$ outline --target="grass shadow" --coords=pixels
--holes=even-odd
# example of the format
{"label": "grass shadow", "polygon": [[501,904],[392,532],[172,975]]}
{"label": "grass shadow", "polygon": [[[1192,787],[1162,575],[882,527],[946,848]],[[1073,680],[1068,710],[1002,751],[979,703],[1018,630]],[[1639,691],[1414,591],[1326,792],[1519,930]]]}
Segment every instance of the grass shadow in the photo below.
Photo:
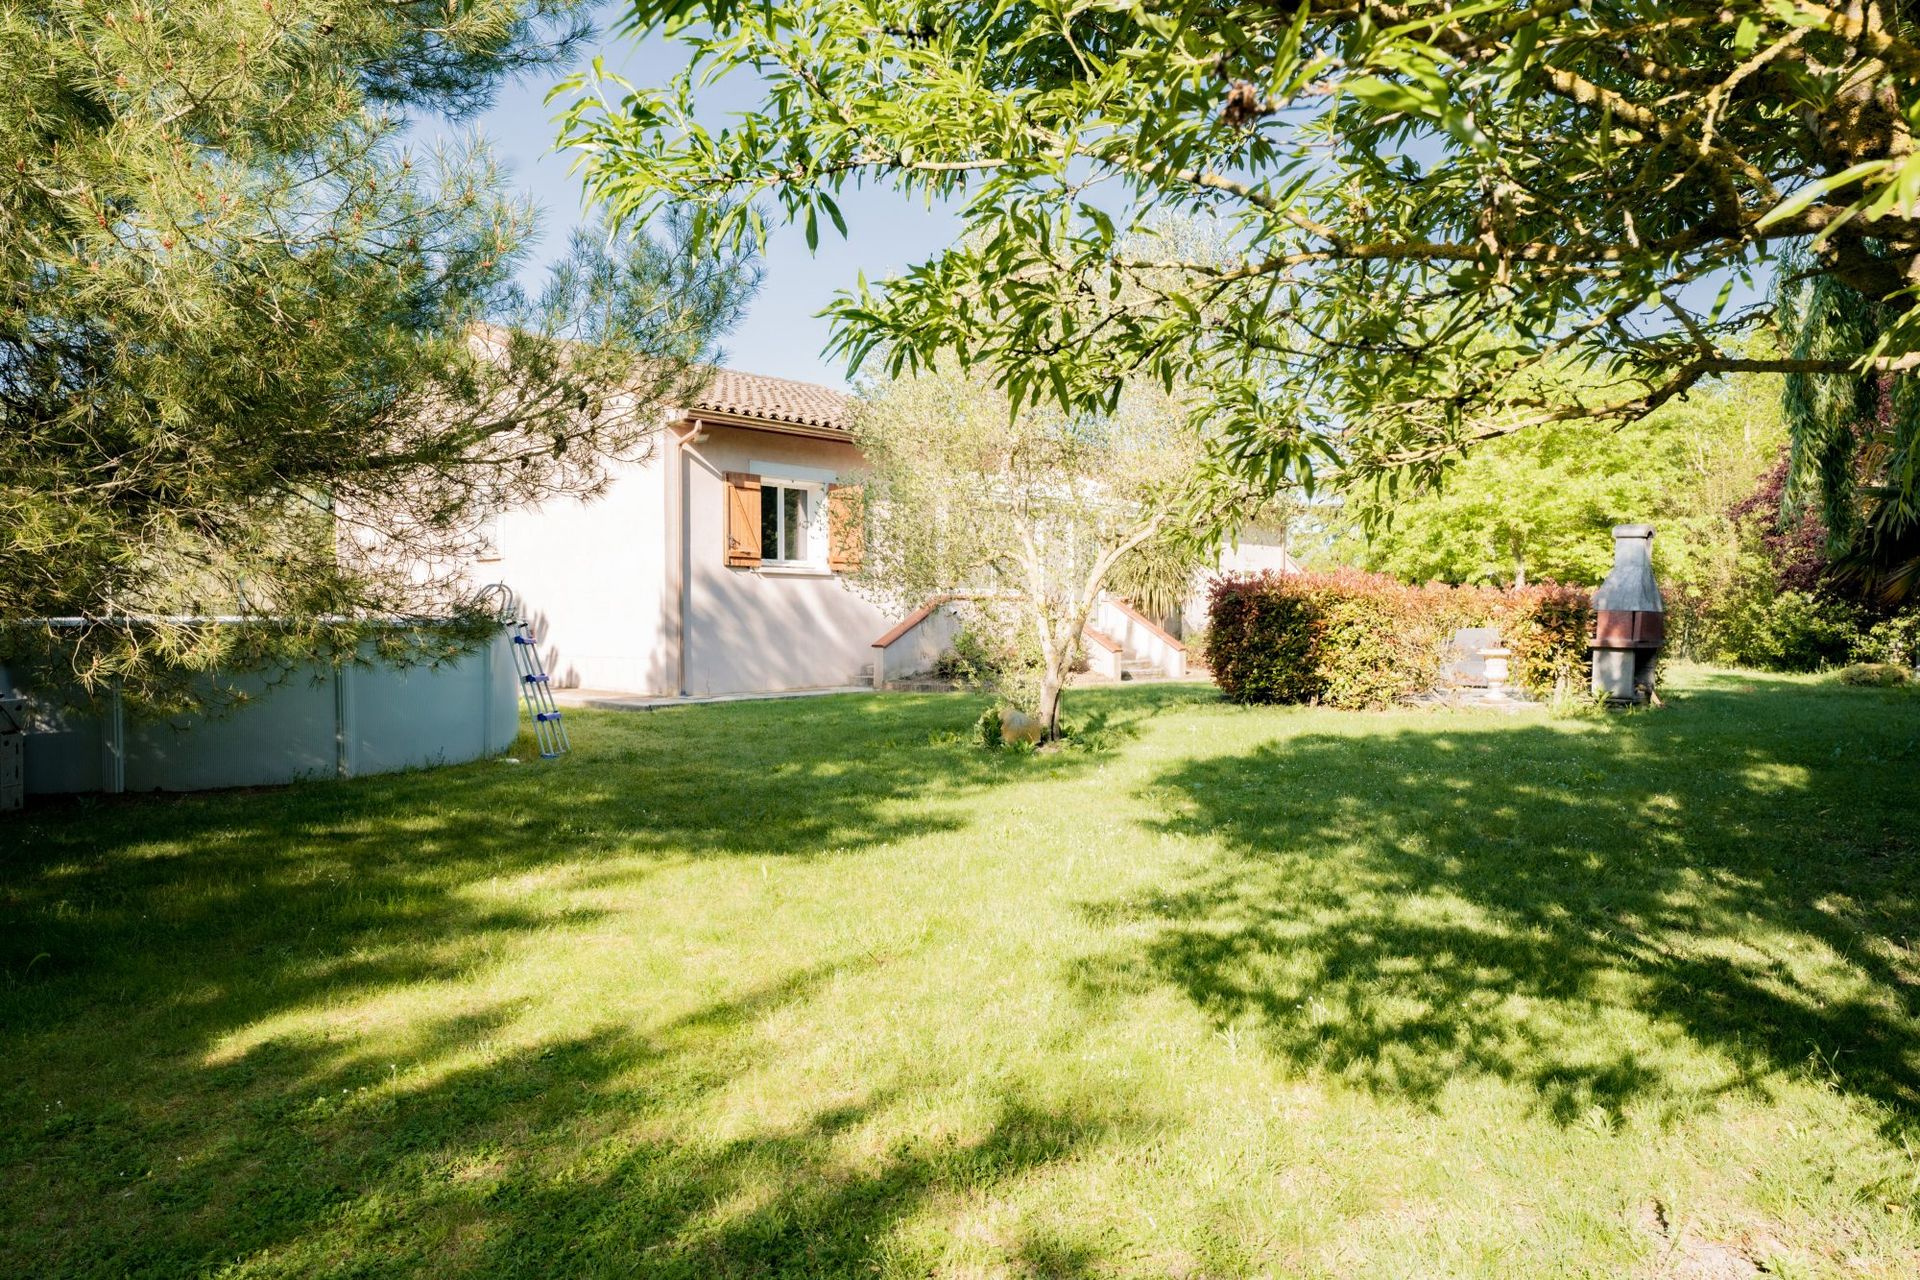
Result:
{"label": "grass shadow", "polygon": [[[228,1022],[245,1022],[328,991],[401,986],[461,971],[501,938],[586,919],[588,906],[559,919],[509,901],[476,902],[470,886],[565,868],[587,884],[599,859],[619,859],[618,880],[631,885],[654,859],[831,856],[965,826],[967,796],[1027,776],[1020,761],[975,749],[962,731],[971,709],[953,699],[859,696],[580,716],[575,733],[584,749],[563,760],[512,765],[497,761],[356,780],[246,792],[107,798],[39,806],[0,830],[0,1026],[64,1016],[63,983],[135,982],[158,970],[179,976],[165,1000],[174,1007],[226,1002]],[[1056,772],[1078,767],[1067,758],[1048,765]]]}
{"label": "grass shadow", "polygon": [[1910,795],[1886,779],[1920,761],[1920,725],[1869,695],[1840,715],[1807,716],[1807,686],[1743,676],[1702,681],[1667,710],[1591,722],[1490,725],[1443,716],[1388,732],[1366,715],[1344,719],[1351,731],[1294,736],[1242,754],[1183,760],[1150,784],[1172,807],[1160,828],[1224,846],[1175,882],[1085,907],[1129,941],[1079,966],[1074,979],[1093,1001],[1165,985],[1182,993],[1219,1025],[1251,1030],[1284,1061],[1377,1092],[1433,1104],[1453,1083],[1489,1077],[1522,1085],[1555,1120],[1618,1119],[1632,1104],[1696,1108],[1723,1090],[1760,1090],[1777,1070],[1811,1070],[1882,1109],[1889,1126],[1911,1128],[1920,1111],[1920,888]]}
{"label": "grass shadow", "polygon": [[[802,1002],[806,985],[725,999],[706,1015],[648,1031],[590,1010],[579,1034],[518,1046],[520,1004],[436,1015],[434,997],[556,937],[593,936],[609,894],[640,892],[660,870],[706,861],[831,859],[968,825],[968,799],[1009,782],[1074,773],[1079,760],[1017,760],[978,750],[965,735],[976,700],[854,696],[576,717],[574,756],[548,764],[487,761],[439,770],[237,793],[113,798],[40,806],[0,826],[0,1053],[25,1067],[0,1093],[13,1121],[0,1134],[0,1162],[26,1205],[111,1199],[116,1210],[91,1229],[0,1219],[0,1242],[45,1237],[48,1255],[0,1273],[166,1273],[221,1266],[306,1273],[444,1269],[434,1258],[387,1258],[379,1244],[381,1212],[436,1212],[435,1170],[504,1161],[552,1136],[629,1123],[646,1112],[650,1089],[716,1089],[749,1068],[724,1047],[769,1006]],[[935,1158],[840,1177],[829,1167],[840,1122],[826,1116],[780,1140],[758,1136],[712,1150],[664,1132],[636,1145],[601,1181],[523,1168],[465,1220],[450,1210],[445,1246],[461,1268],[541,1274],[570,1248],[606,1271],[627,1247],[679,1257],[703,1230],[729,1249],[751,1238],[797,1238],[827,1220],[853,1219],[873,1234],[947,1176]],[[686,1188],[645,1209],[646,1239],[567,1244],[550,1223],[578,1220],[598,1195],[609,1217],[628,1183],[668,1177]],[[742,1167],[763,1180],[785,1163],[794,1177],[723,1231],[706,1224]],[[310,1030],[333,1008],[389,1023],[342,1039]],[[1045,1117],[1007,1111],[994,1142],[1026,1144]],[[303,1252],[305,1237],[359,1243],[328,1256]]]}
{"label": "grass shadow", "polygon": [[[847,965],[822,965],[651,1026],[604,1025],[473,1059],[474,1037],[512,1021],[507,1008],[426,1025],[394,1062],[370,1061],[322,1041],[261,1042],[194,1084],[222,1099],[223,1115],[140,1116],[141,1141],[103,1150],[102,1134],[134,1127],[135,1115],[52,1116],[0,1149],[9,1164],[31,1152],[30,1180],[58,1181],[67,1197],[113,1201],[84,1232],[48,1230],[21,1275],[199,1274],[320,1277],[380,1275],[754,1277],[872,1274],[894,1246],[889,1235],[932,1197],[959,1197],[1091,1148],[1127,1122],[1098,1099],[1032,1101],[1011,1092],[964,1138],[870,1148],[861,1135],[894,1101],[885,1081],[798,1115],[737,1131],[689,1122],[778,1052],[756,1028],[851,973]],[[133,1090],[124,1105],[132,1113],[162,1102]]]}

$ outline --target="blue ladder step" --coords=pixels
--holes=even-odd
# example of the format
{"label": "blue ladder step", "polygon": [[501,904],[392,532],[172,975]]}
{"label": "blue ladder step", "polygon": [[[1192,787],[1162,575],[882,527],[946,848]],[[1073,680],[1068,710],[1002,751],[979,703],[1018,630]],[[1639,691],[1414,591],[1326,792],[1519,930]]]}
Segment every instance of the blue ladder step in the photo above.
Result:
{"label": "blue ladder step", "polygon": [[513,643],[517,645],[531,645],[535,643],[533,637],[517,634],[511,637]]}
{"label": "blue ladder step", "polygon": [[562,717],[562,712],[557,711],[541,712],[536,713],[535,720],[545,722],[552,721],[559,721]]}
{"label": "blue ladder step", "polygon": [[545,673],[539,673],[537,674],[527,674],[522,677],[523,681],[529,683],[547,683],[549,680],[549,675]]}

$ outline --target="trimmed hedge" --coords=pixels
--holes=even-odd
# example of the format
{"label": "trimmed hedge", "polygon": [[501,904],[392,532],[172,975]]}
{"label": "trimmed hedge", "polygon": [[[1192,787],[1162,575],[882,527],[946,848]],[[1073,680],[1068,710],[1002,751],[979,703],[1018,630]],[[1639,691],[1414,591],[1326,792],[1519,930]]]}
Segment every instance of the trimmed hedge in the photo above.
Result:
{"label": "trimmed hedge", "polygon": [[1409,586],[1387,576],[1350,571],[1319,574],[1262,574],[1219,577],[1212,583],[1206,657],[1214,678],[1229,699],[1244,702],[1308,702],[1348,708],[1383,708],[1434,688],[1453,631],[1466,626],[1497,626],[1511,652],[1512,684],[1533,696],[1548,696],[1561,684],[1580,690],[1587,682],[1593,616],[1588,591],[1549,583],[1515,590],[1479,587]]}

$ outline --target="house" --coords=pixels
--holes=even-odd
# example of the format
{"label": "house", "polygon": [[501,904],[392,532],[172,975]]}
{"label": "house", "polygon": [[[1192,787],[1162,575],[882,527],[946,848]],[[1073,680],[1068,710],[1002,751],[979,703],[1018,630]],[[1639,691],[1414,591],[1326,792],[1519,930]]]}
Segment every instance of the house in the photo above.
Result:
{"label": "house", "polygon": [[[817,384],[718,369],[693,404],[672,413],[658,446],[645,461],[621,466],[600,496],[500,513],[489,530],[488,548],[471,570],[476,583],[503,581],[519,594],[556,685],[660,696],[768,692],[878,684],[931,665],[958,624],[936,601],[910,612],[887,610],[848,584],[858,559],[857,530],[844,518],[848,488],[864,464],[852,437],[849,397]],[[1089,657],[1095,668],[1117,677],[1124,664],[1177,674],[1185,668],[1180,642],[1118,601],[1108,601],[1089,629]],[[1286,567],[1283,548],[1247,546],[1222,562],[1223,567]]]}

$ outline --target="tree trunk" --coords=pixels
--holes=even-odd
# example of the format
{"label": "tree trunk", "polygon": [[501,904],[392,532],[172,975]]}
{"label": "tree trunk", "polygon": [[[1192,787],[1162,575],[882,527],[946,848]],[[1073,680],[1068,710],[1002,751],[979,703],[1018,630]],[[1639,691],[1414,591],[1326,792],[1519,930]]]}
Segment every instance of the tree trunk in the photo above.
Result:
{"label": "tree trunk", "polygon": [[1043,740],[1047,742],[1057,741],[1060,737],[1059,715],[1065,681],[1064,674],[1056,669],[1056,664],[1050,660],[1042,678],[1039,698],[1038,715],[1044,727]]}
{"label": "tree trunk", "polygon": [[1518,542],[1514,542],[1512,549],[1514,572],[1514,589],[1521,589],[1527,587],[1526,565],[1522,545]]}

